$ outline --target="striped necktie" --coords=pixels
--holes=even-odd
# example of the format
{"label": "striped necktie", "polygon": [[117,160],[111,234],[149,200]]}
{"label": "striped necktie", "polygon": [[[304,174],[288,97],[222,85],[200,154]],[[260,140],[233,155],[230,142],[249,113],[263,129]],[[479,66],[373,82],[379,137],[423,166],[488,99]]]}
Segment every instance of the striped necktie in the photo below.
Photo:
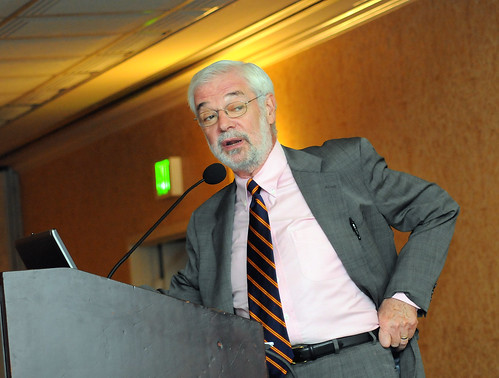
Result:
{"label": "striped necktie", "polygon": [[[293,355],[286,328],[278,288],[269,220],[267,210],[260,192],[260,186],[250,178],[246,187],[252,196],[250,208],[248,237],[247,260],[248,298],[250,317],[262,324],[264,331],[264,338],[267,343],[273,343],[271,350],[289,363],[292,363]],[[273,355],[267,355],[266,359],[270,377],[281,377],[286,374],[287,368],[283,361]]]}

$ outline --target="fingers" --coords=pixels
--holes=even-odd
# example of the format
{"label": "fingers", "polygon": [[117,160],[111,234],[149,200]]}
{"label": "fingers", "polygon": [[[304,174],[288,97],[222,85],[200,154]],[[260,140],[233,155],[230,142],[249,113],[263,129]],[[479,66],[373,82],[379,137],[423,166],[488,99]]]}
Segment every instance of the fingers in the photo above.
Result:
{"label": "fingers", "polygon": [[400,342],[398,346],[396,347],[397,351],[401,351],[401,350],[405,349],[405,348],[409,342],[410,339],[409,336],[400,336]]}
{"label": "fingers", "polygon": [[403,350],[408,344],[410,340],[414,334],[414,331],[409,337],[409,331],[403,331],[392,333],[388,332],[382,328],[380,328],[378,338],[381,345],[386,348],[392,347],[399,351]]}
{"label": "fingers", "polygon": [[392,342],[392,338],[389,332],[385,331],[385,329],[384,328],[380,328],[379,332],[378,337],[380,343],[383,347],[388,348],[391,346]]}
{"label": "fingers", "polygon": [[[399,351],[405,349],[409,342],[412,337],[414,336],[415,330],[404,328],[399,329],[395,329],[391,332],[392,333],[388,332],[389,338],[389,343],[387,340],[385,343],[384,347],[392,347]],[[387,346],[385,345],[390,344]]]}
{"label": "fingers", "polygon": [[395,299],[385,299],[380,308],[378,314],[380,327],[379,336],[379,340],[381,345],[386,348],[391,347],[399,351],[405,349],[410,340],[414,335],[417,325],[417,311],[414,307]]}
{"label": "fingers", "polygon": [[404,341],[399,337],[395,337],[391,339],[391,344],[390,346],[397,349],[401,347],[405,347],[407,345],[408,341],[408,339],[404,340]]}

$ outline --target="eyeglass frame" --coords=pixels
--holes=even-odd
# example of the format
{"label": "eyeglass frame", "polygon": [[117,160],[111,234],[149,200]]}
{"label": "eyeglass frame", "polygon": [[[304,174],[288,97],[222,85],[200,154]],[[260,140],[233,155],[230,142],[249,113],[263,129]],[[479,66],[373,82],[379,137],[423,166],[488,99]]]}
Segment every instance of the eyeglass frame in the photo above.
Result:
{"label": "eyeglass frame", "polygon": [[[247,101],[235,101],[227,104],[224,108],[218,109],[208,109],[211,110],[215,115],[216,113],[216,119],[214,123],[209,125],[202,125],[200,119],[197,117],[194,118],[195,121],[197,121],[200,127],[205,128],[210,127],[214,125],[218,122],[219,118],[219,112],[222,111],[231,119],[239,118],[243,116],[247,112],[248,108],[248,104],[257,99],[265,95],[261,94]],[[233,117],[228,114],[227,107],[234,104],[239,103],[239,102],[244,105],[245,109],[244,112],[239,115]]]}

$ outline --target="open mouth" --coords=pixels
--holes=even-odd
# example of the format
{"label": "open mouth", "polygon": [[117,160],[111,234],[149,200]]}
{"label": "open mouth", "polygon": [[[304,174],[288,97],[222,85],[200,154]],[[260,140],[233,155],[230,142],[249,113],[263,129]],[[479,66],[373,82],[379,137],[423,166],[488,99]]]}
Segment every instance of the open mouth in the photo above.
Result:
{"label": "open mouth", "polygon": [[224,140],[222,143],[222,147],[227,148],[228,148],[239,145],[240,144],[244,141],[243,140],[242,138],[232,138],[230,139]]}

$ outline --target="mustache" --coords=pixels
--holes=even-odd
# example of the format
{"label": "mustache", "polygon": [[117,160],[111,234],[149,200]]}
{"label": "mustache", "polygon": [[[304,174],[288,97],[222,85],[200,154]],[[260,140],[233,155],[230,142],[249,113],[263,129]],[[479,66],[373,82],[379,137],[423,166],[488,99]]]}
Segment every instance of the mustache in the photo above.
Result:
{"label": "mustache", "polygon": [[220,135],[217,139],[217,145],[220,149],[223,145],[223,142],[227,139],[235,138],[242,139],[246,141],[251,144],[250,141],[249,137],[247,133],[235,130],[230,130]]}

